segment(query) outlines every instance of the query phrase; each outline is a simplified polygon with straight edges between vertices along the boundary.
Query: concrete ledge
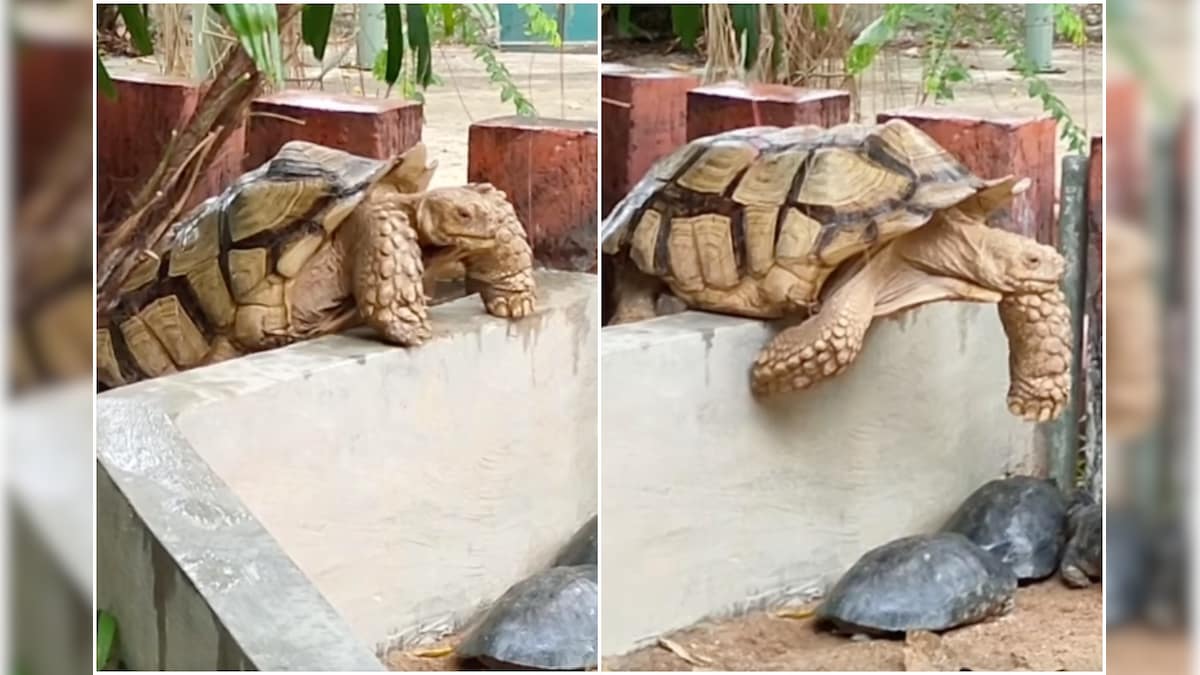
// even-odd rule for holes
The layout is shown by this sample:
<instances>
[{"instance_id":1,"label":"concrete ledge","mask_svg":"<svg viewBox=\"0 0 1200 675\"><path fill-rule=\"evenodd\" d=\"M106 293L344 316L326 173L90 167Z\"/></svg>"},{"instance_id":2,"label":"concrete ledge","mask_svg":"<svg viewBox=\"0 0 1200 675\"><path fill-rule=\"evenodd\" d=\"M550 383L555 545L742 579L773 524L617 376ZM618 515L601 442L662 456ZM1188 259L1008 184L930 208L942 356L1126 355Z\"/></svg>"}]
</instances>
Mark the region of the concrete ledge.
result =
<instances>
[{"instance_id":1,"label":"concrete ledge","mask_svg":"<svg viewBox=\"0 0 1200 675\"><path fill-rule=\"evenodd\" d=\"M149 404L100 396L97 413L97 532L98 606L117 616L121 631L121 658L133 670L383 670L381 663L354 638L347 625L309 583L260 524L198 456L161 409Z\"/></svg>"},{"instance_id":2,"label":"concrete ledge","mask_svg":"<svg viewBox=\"0 0 1200 675\"><path fill-rule=\"evenodd\" d=\"M192 446L196 465L164 464L157 449L137 450L139 439L121 430L129 421L104 422L99 440L107 456L136 455L118 466L153 461L158 473L145 478L159 493L134 495L118 484L136 510L156 512L171 526L187 517L169 498L183 475L199 470L236 502L216 512L237 508L238 520L260 524L274 541L271 555L293 561L314 596L327 601L349 626L343 630L330 623L329 633L377 652L453 629L514 582L550 561L557 549L596 508L596 352L598 309L594 275L539 271L539 312L526 320L511 322L486 315L476 295L431 308L434 339L417 350L398 349L362 335L332 336L122 388L100 395L103 405L155 405L179 444ZM195 585L236 639L234 628L270 633L275 647L308 645L311 639L295 622L321 612L297 614L277 603L230 618L217 598L271 584L228 564L218 566L225 584ZM210 547L185 539L166 542L172 560L188 560ZM352 664L329 668L295 660L307 669L356 670ZM266 626L273 611L289 626ZM126 541L116 551L138 551L138 541ZM207 514L208 497L195 508ZM227 530L222 539L243 535ZM239 640L247 655L257 654Z\"/></svg>"},{"instance_id":3,"label":"concrete ledge","mask_svg":"<svg viewBox=\"0 0 1200 675\"><path fill-rule=\"evenodd\" d=\"M1033 427L1006 412L1007 346L995 306L939 302L875 323L857 363L841 376L809 390L760 404L749 392L749 367L775 328L758 321L691 312L603 330L602 365L603 390L602 655L619 654L702 619L818 595L866 550L893 538L937 527L974 487L1009 470L1038 471Z\"/></svg>"}]
</instances>

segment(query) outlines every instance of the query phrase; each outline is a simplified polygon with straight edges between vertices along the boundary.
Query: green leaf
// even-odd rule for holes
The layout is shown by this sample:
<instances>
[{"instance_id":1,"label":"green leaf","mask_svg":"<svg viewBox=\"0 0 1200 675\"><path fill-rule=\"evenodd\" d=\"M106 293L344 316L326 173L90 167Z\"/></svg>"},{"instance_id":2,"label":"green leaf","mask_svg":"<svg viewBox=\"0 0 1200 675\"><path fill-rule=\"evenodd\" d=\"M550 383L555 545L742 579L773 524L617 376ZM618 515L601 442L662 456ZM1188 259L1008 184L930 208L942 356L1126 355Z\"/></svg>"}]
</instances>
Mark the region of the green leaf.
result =
<instances>
[{"instance_id":1,"label":"green leaf","mask_svg":"<svg viewBox=\"0 0 1200 675\"><path fill-rule=\"evenodd\" d=\"M634 27L631 17L631 6L627 4L622 4L617 6L617 33L620 38L628 38L632 36Z\"/></svg>"},{"instance_id":2,"label":"green leaf","mask_svg":"<svg viewBox=\"0 0 1200 675\"><path fill-rule=\"evenodd\" d=\"M671 11L673 32L685 49L694 50L699 37L703 29L703 9L701 5L671 5Z\"/></svg>"},{"instance_id":3,"label":"green leaf","mask_svg":"<svg viewBox=\"0 0 1200 675\"><path fill-rule=\"evenodd\" d=\"M744 67L748 70L752 68L757 58L759 43L759 4L732 4L730 8L732 22L737 40L744 45Z\"/></svg>"},{"instance_id":4,"label":"green leaf","mask_svg":"<svg viewBox=\"0 0 1200 675\"><path fill-rule=\"evenodd\" d=\"M826 3L817 3L810 6L813 16L814 26L819 29L824 29L829 26L830 20L829 5Z\"/></svg>"},{"instance_id":5,"label":"green leaf","mask_svg":"<svg viewBox=\"0 0 1200 675\"><path fill-rule=\"evenodd\" d=\"M439 5L441 9L442 19L442 25L444 36L448 38L453 37L455 29L457 25L457 17L460 5L444 3Z\"/></svg>"},{"instance_id":6,"label":"green leaf","mask_svg":"<svg viewBox=\"0 0 1200 675\"><path fill-rule=\"evenodd\" d=\"M898 16L888 12L873 21L861 31L852 44L846 59L848 71L855 75L862 73L873 61L880 49L895 37L899 20Z\"/></svg>"},{"instance_id":7,"label":"green leaf","mask_svg":"<svg viewBox=\"0 0 1200 675\"><path fill-rule=\"evenodd\" d=\"M238 37L241 44L254 61L259 71L278 85L283 79L282 52L279 38L278 19L275 6L271 4L253 4L227 3L223 6L225 19Z\"/></svg>"},{"instance_id":8,"label":"green leaf","mask_svg":"<svg viewBox=\"0 0 1200 675\"><path fill-rule=\"evenodd\" d=\"M521 4L528 21L527 35L547 41L552 47L558 47L562 45L558 21L550 15L538 4ZM559 5L559 9L565 9L564 5Z\"/></svg>"},{"instance_id":9,"label":"green leaf","mask_svg":"<svg viewBox=\"0 0 1200 675\"><path fill-rule=\"evenodd\" d=\"M111 100L117 100L117 92L114 84L104 64L100 58L99 54L97 54L97 83L98 89L103 95Z\"/></svg>"},{"instance_id":10,"label":"green leaf","mask_svg":"<svg viewBox=\"0 0 1200 675\"><path fill-rule=\"evenodd\" d=\"M323 60L330 32L334 11L334 4L306 4L302 9L302 34L304 42L312 48L315 57L319 60Z\"/></svg>"},{"instance_id":11,"label":"green leaf","mask_svg":"<svg viewBox=\"0 0 1200 675\"><path fill-rule=\"evenodd\" d=\"M391 87L399 77L403 62L404 46L404 29L399 5L393 4L385 4L385 17L387 45L386 47L387 61L384 80Z\"/></svg>"},{"instance_id":12,"label":"green leaf","mask_svg":"<svg viewBox=\"0 0 1200 675\"><path fill-rule=\"evenodd\" d=\"M146 17L140 4L122 4L118 6L119 12L129 32L134 46L142 56L153 53L153 44Z\"/></svg>"},{"instance_id":13,"label":"green leaf","mask_svg":"<svg viewBox=\"0 0 1200 675\"><path fill-rule=\"evenodd\" d=\"M405 4L408 26L408 36L409 46L415 51L417 61L414 81L422 87L429 86L432 74L431 63L431 42L426 13L426 4Z\"/></svg>"},{"instance_id":14,"label":"green leaf","mask_svg":"<svg viewBox=\"0 0 1200 675\"><path fill-rule=\"evenodd\" d=\"M96 651L96 670L103 670L112 657L117 631L116 619L110 614L101 610L98 615L97 626Z\"/></svg>"}]
</instances>

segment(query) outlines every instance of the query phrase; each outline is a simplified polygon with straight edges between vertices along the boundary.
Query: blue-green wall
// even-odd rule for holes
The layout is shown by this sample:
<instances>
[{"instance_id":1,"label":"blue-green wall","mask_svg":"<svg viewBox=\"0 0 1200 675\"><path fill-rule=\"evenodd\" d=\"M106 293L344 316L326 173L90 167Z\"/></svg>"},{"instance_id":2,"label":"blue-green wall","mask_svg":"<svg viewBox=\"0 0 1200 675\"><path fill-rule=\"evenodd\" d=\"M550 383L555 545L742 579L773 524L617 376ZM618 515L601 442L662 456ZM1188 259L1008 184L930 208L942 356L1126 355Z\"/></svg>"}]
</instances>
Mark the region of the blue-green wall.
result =
<instances>
[{"instance_id":1,"label":"blue-green wall","mask_svg":"<svg viewBox=\"0 0 1200 675\"><path fill-rule=\"evenodd\" d=\"M599 12L596 4L566 4L566 13L564 43L593 43L598 41L599 23ZM523 9L517 4L497 4L500 27L500 41L502 45L518 43L543 42L540 38L536 39L526 34L527 18ZM551 17L557 19L558 4L540 4L539 6Z\"/></svg>"}]
</instances>

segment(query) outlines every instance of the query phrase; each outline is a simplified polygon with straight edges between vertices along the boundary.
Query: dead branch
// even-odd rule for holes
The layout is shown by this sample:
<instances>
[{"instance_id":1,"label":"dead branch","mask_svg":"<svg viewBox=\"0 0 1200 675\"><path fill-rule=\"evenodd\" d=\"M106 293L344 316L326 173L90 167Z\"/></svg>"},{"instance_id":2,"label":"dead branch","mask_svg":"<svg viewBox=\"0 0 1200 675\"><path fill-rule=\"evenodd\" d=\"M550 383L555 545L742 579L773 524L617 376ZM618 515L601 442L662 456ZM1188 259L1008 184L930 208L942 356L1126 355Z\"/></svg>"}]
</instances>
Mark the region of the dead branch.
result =
<instances>
[{"instance_id":1,"label":"dead branch","mask_svg":"<svg viewBox=\"0 0 1200 675\"><path fill-rule=\"evenodd\" d=\"M181 131L173 133L160 162L144 181L139 181L142 187L128 207L127 216L98 234L97 261L97 312L109 311L115 303L121 285L138 261L137 251L154 250L187 201L197 177L208 169L212 160L218 153L212 150L222 147L229 137L245 120L251 100L259 94L263 85L263 79L250 56L240 46L227 50L212 81L203 91L195 113ZM298 12L297 4L280 7L279 25L282 30Z\"/></svg>"}]
</instances>

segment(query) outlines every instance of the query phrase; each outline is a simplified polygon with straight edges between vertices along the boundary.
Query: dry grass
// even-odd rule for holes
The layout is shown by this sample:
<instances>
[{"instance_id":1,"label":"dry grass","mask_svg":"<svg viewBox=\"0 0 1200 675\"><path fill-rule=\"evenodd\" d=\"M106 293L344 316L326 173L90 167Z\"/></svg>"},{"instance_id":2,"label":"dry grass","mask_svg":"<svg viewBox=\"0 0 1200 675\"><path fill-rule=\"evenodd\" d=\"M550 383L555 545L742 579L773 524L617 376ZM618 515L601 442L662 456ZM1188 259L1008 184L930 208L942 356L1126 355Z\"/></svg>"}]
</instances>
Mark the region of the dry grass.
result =
<instances>
[{"instance_id":1,"label":"dry grass","mask_svg":"<svg viewBox=\"0 0 1200 675\"><path fill-rule=\"evenodd\" d=\"M705 73L706 82L732 79L817 88L834 88L850 91L853 97L857 96L857 79L846 71L844 59L857 32L857 18L843 5L827 5L827 22L823 25L812 5L797 4L779 5L760 5L758 9L760 30L753 67L747 72L744 68L746 45L737 39L729 4L708 4L705 11L706 64Z\"/></svg>"}]
</instances>

